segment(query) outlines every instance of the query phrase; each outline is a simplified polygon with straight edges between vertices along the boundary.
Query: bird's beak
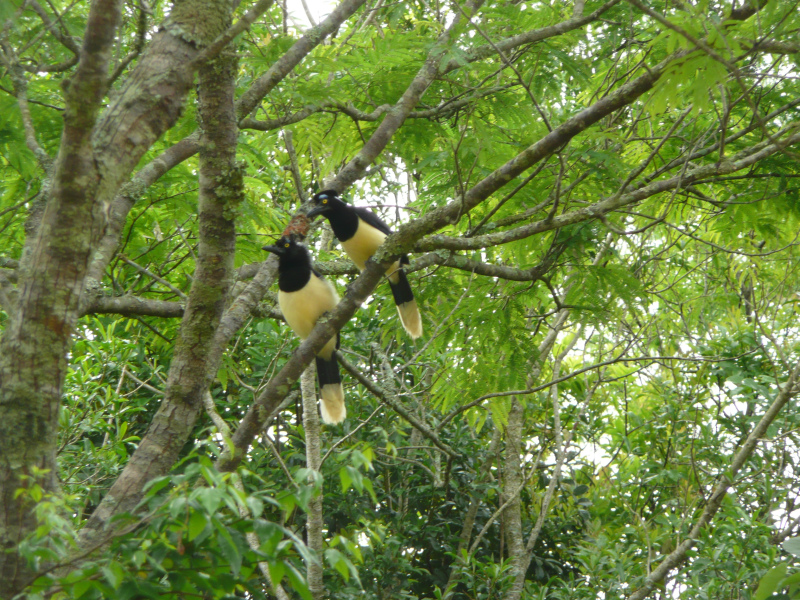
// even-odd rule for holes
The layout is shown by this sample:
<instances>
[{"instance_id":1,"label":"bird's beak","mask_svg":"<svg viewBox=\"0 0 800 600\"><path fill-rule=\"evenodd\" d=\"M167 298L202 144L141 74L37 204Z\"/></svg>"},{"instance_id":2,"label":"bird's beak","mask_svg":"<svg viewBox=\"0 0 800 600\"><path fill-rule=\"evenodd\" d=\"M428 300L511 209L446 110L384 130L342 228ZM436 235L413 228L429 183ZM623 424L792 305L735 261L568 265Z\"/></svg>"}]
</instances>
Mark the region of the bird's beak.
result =
<instances>
[{"instance_id":1,"label":"bird's beak","mask_svg":"<svg viewBox=\"0 0 800 600\"><path fill-rule=\"evenodd\" d=\"M274 245L266 245L262 247L262 250L275 254L279 256L284 253L282 252L285 250L281 247Z\"/></svg>"},{"instance_id":2,"label":"bird's beak","mask_svg":"<svg viewBox=\"0 0 800 600\"><path fill-rule=\"evenodd\" d=\"M306 213L306 216L310 219L318 215L323 214L326 212L327 208L326 206L316 206Z\"/></svg>"}]
</instances>

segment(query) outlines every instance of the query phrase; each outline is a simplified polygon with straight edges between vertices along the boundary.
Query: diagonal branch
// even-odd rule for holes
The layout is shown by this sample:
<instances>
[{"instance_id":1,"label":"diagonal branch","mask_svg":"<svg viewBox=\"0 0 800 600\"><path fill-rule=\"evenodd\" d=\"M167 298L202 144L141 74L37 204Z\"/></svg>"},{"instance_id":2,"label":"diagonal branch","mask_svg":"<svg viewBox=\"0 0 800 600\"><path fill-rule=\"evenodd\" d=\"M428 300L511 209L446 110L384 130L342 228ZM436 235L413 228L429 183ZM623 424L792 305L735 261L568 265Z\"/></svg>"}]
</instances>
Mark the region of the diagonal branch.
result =
<instances>
[{"instance_id":1,"label":"diagonal branch","mask_svg":"<svg viewBox=\"0 0 800 600\"><path fill-rule=\"evenodd\" d=\"M479 182L462 196L442 207L431 211L424 216L401 227L397 235L390 236L375 256L375 260L382 261L386 256L406 253L414 249L418 251L436 249L453 240L455 245L462 244L467 248L471 248L474 240L484 237L455 240L446 236L433 236L422 243L415 243L424 235L457 221L465 214L485 200L493 193L504 186L515 177L556 151L573 137L611 113L629 104L651 89L672 62L684 56L686 52L680 51L647 70L645 74L629 82L569 119ZM583 220L596 216L594 205L583 210L588 213ZM352 172L356 167L351 168L356 158L344 169ZM352 177L341 175L336 179L347 181ZM556 218L546 222L552 223Z\"/></svg>"},{"instance_id":2,"label":"diagonal branch","mask_svg":"<svg viewBox=\"0 0 800 600\"><path fill-rule=\"evenodd\" d=\"M338 29L341 24L361 7L365 0L343 0L325 20L302 36L265 74L259 77L241 97L237 106L237 114L240 120L254 110L265 96L297 66L307 55L329 35Z\"/></svg>"},{"instance_id":3,"label":"diagonal branch","mask_svg":"<svg viewBox=\"0 0 800 600\"><path fill-rule=\"evenodd\" d=\"M196 154L200 148L198 132L195 131L169 148L139 171L119 192L110 205L107 225L97 250L94 254L89 272L89 278L99 282L102 278L105 267L111 259L119 243L119 237L131 208L142 196L146 189L172 168ZM244 93L235 106L239 120L257 107L258 103L281 81L328 35L334 31L362 5L365 0L344 0L328 17L294 44L279 60Z\"/></svg>"},{"instance_id":4,"label":"diagonal branch","mask_svg":"<svg viewBox=\"0 0 800 600\"><path fill-rule=\"evenodd\" d=\"M119 257L122 261L131 266L139 272L149 277L155 281L165 286L183 300L187 299L186 294L182 291L174 286L168 281L160 277L146 268L140 265L126 256L121 254Z\"/></svg>"},{"instance_id":5,"label":"diagonal branch","mask_svg":"<svg viewBox=\"0 0 800 600\"><path fill-rule=\"evenodd\" d=\"M191 68L197 68L203 64L217 56L230 42L250 27L256 19L270 8L275 0L259 0L259 2L248 11L234 24L215 40L196 55L191 64Z\"/></svg>"},{"instance_id":6,"label":"diagonal branch","mask_svg":"<svg viewBox=\"0 0 800 600\"><path fill-rule=\"evenodd\" d=\"M41 5L35 0L28 0L28 4L39 17L47 30L66 48L75 55L76 59L80 54L80 46L76 42L66 31L62 32L60 28L51 20L49 15ZM62 17L59 15L57 19L60 23Z\"/></svg>"},{"instance_id":7,"label":"diagonal branch","mask_svg":"<svg viewBox=\"0 0 800 600\"><path fill-rule=\"evenodd\" d=\"M339 331L371 293L385 274L385 269L392 263L387 260L383 265L370 259L366 268L350 287L335 309L330 312L327 319L318 321L311 333L300 345L283 367L269 382L250 407L233 436L233 450L226 449L217 461L216 467L222 471L233 471L243 459L252 441L261 430L272 411L288 393L291 387L329 339Z\"/></svg>"},{"instance_id":8,"label":"diagonal branch","mask_svg":"<svg viewBox=\"0 0 800 600\"><path fill-rule=\"evenodd\" d=\"M355 121L375 122L392 109L392 105L386 104L379 106L371 112L359 110L350 104L326 100L313 105L306 106L295 113L272 119L262 121L250 118L245 119L240 122L241 128L263 131L270 131L291 124L299 122L314 114L322 112L341 112ZM447 116L481 98L507 90L517 84L505 84L485 89L455 100L453 98L443 101L434 108L412 111L408 114L407 119L429 119Z\"/></svg>"},{"instance_id":9,"label":"diagonal branch","mask_svg":"<svg viewBox=\"0 0 800 600\"><path fill-rule=\"evenodd\" d=\"M488 44L477 47L469 51L463 56L451 59L440 68L440 74L445 74L458 69L465 64L489 58L499 51L506 52L523 45L530 44L561 35L565 33L584 26L596 20L604 13L618 4L622 0L610 0L588 15L569 19L558 24L530 31L498 41L494 44Z\"/></svg>"},{"instance_id":10,"label":"diagonal branch","mask_svg":"<svg viewBox=\"0 0 800 600\"><path fill-rule=\"evenodd\" d=\"M412 110L419 102L422 96L438 74L441 61L452 43L451 37L461 22L461 14L456 14L450 26L442 32L428 54L427 59L403 94L359 152L337 175L327 187L342 192L366 174L367 168L381 153L397 131L405 121ZM471 0L463 11L467 14L474 13L482 4L484 0Z\"/></svg>"},{"instance_id":11,"label":"diagonal branch","mask_svg":"<svg viewBox=\"0 0 800 600\"><path fill-rule=\"evenodd\" d=\"M251 407L234 435L234 450L223 453L216 466L221 470L232 470L241 462L250 444L262 426L267 416L286 394L318 351L351 317L382 277L380 264L391 264L392 257L411 248L422 235L444 226L464 211L475 206L515 176L531 166L603 117L628 104L652 88L671 61L683 56L684 52L678 52L630 83L626 84L558 127L542 139L497 170L466 193L462 202L453 202L401 227L398 232L389 236L368 263L367 267L350 287L346 295L325 322L319 322L311 333L281 370L269 383ZM386 137L394 132L424 91L431 64L427 62L395 108L395 114L388 116L362 150L339 174L333 185L337 189L345 188L363 174L370 156L375 157L390 139ZM448 39L445 32L428 57L441 56L443 42Z\"/></svg>"},{"instance_id":12,"label":"diagonal branch","mask_svg":"<svg viewBox=\"0 0 800 600\"><path fill-rule=\"evenodd\" d=\"M444 248L451 250L471 250L506 243L576 223L600 217L614 210L640 201L664 191L687 187L696 182L713 176L729 174L749 167L766 157L800 142L800 133L796 132L775 143L763 142L746 149L719 164L704 165L667 179L654 182L622 195L610 197L588 206L548 219L542 220L510 230L482 235L471 238L457 238L441 235L431 236L416 244L415 249L419 251L426 251ZM456 213L449 204L448 206L438 210L444 213Z\"/></svg>"},{"instance_id":13,"label":"diagonal branch","mask_svg":"<svg viewBox=\"0 0 800 600\"><path fill-rule=\"evenodd\" d=\"M140 1L139 10L139 15L137 27L137 35L132 51L119 62L110 77L108 83L109 87L117 80L131 62L141 54L145 46L148 31L147 27L148 19L148 12Z\"/></svg>"},{"instance_id":14,"label":"diagonal branch","mask_svg":"<svg viewBox=\"0 0 800 600\"><path fill-rule=\"evenodd\" d=\"M338 354L337 359L342 366L378 399L400 415L415 428L425 437L431 440L434 445L441 450L451 458L456 458L458 455L452 448L442 441L434 431L405 408L394 395L384 388L376 384L368 378L355 366Z\"/></svg>"},{"instance_id":15,"label":"diagonal branch","mask_svg":"<svg viewBox=\"0 0 800 600\"><path fill-rule=\"evenodd\" d=\"M735 477L744 466L758 444L767 433L768 429L789 401L800 392L798 381L800 374L800 362L791 372L770 406L748 436L740 449L731 461L731 465L721 476L700 516L682 542L647 577L643 585L632 593L627 600L644 600L668 576L671 571L685 562L687 555L719 509Z\"/></svg>"},{"instance_id":16,"label":"diagonal branch","mask_svg":"<svg viewBox=\"0 0 800 600\"><path fill-rule=\"evenodd\" d=\"M194 132L179 142L168 148L136 173L130 181L121 187L109 208L108 219L103 236L96 246L86 279L99 282L103 276L105 268L118 248L120 236L128 215L133 206L142 196L147 188L167 172L199 151L199 132Z\"/></svg>"}]
</instances>

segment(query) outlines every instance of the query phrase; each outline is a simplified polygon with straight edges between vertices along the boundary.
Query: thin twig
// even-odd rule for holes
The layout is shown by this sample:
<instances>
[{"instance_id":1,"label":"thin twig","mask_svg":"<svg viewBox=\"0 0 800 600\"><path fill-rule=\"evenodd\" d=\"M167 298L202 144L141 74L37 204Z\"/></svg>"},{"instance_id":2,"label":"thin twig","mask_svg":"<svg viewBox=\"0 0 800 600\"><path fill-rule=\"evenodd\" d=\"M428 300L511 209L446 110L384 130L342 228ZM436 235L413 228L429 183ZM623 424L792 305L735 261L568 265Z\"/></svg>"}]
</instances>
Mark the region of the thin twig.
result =
<instances>
[{"instance_id":1,"label":"thin twig","mask_svg":"<svg viewBox=\"0 0 800 600\"><path fill-rule=\"evenodd\" d=\"M120 254L119 257L122 261L133 267L140 272L148 276L157 282L160 283L175 293L183 300L188 300L188 296L180 290L164 279L153 273L146 268L140 265L127 257L126 255Z\"/></svg>"},{"instance_id":2,"label":"thin twig","mask_svg":"<svg viewBox=\"0 0 800 600\"><path fill-rule=\"evenodd\" d=\"M424 436L432 441L435 446L447 454L450 458L457 458L458 454L441 440L435 432L409 412L406 408L402 406L396 398L391 395L383 388L374 383L362 374L359 369L348 361L339 353L337 353L337 358L340 364L375 396L404 418Z\"/></svg>"}]
</instances>

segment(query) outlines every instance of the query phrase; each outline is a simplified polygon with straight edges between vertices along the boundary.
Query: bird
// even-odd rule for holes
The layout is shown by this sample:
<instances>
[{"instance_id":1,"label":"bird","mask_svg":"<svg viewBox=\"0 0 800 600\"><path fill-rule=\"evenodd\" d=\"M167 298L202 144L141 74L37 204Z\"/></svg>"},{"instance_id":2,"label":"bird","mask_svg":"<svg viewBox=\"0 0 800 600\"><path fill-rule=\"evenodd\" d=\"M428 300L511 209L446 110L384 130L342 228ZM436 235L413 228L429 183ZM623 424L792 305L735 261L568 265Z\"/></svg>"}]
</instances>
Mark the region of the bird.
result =
<instances>
[{"instance_id":1,"label":"bird","mask_svg":"<svg viewBox=\"0 0 800 600\"><path fill-rule=\"evenodd\" d=\"M320 317L335 307L339 301L339 296L331 283L323 278L313 267L310 254L306 248L289 236L284 235L273 245L264 246L263 249L278 256L278 301L280 309L286 321L294 332L301 340L305 340L311 332ZM335 352L339 347L339 336L338 331L316 355L316 367L322 401L320 410L323 421L328 424L338 424L346 418L346 410L343 389Z\"/></svg>"},{"instance_id":2,"label":"bird","mask_svg":"<svg viewBox=\"0 0 800 600\"><path fill-rule=\"evenodd\" d=\"M312 199L313 208L307 212L308 219L320 214L329 221L334 234L341 244L346 253L359 269L363 271L367 261L392 231L378 216L367 208L351 206L342 200L336 191L328 189L315 194ZM417 303L403 266L409 264L407 256L403 254L387 271L390 286L402 324L413 340L419 338L424 331Z\"/></svg>"}]
</instances>

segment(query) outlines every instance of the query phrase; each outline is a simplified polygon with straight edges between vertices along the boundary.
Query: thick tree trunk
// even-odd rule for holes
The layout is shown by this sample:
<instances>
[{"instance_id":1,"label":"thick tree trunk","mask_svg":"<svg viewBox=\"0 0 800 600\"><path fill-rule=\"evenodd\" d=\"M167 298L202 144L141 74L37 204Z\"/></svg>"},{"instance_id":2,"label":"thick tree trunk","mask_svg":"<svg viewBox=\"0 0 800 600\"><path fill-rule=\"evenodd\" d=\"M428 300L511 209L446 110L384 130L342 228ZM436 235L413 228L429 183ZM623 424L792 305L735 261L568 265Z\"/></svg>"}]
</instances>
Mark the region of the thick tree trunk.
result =
<instances>
[{"instance_id":1,"label":"thick tree trunk","mask_svg":"<svg viewBox=\"0 0 800 600\"><path fill-rule=\"evenodd\" d=\"M80 304L95 248L104 233L110 203L145 152L176 121L192 81L190 59L196 55L197 29L187 27L190 12L174 10L172 20L155 36L141 62L98 120L97 115L106 90L110 54L120 17L121 1L95 0L90 13L78 68L64 91L67 102L61 146L53 170L52 184L40 225L26 243L19 271L19 295L15 312L0 341L0 499L5 509L0 516L0 597L10 597L21 590L31 575L16 550L20 542L35 526L30 496L17 490L39 486L47 493L56 490L55 446L61 390L67 367L66 358L80 311ZM193 5L210 35L218 35L227 23L217 16L216 30L207 24L220 0L193 0L180 6ZM187 40L187 30L196 35Z\"/></svg>"},{"instance_id":2,"label":"thick tree trunk","mask_svg":"<svg viewBox=\"0 0 800 600\"><path fill-rule=\"evenodd\" d=\"M175 462L191 432L202 407L202 400L216 372L216 365L210 365L208 349L217 331L233 281L235 246L234 214L243 194L242 175L235 161L238 130L234 113L235 60L224 55L200 70L199 93L199 112L203 130L200 153L199 232L197 265L170 369L164 398L146 434L126 466L85 527L82 541L85 546L102 541L110 519L116 514L132 510L140 500L147 482L166 473ZM230 15L218 14L217 19L226 20Z\"/></svg>"},{"instance_id":3,"label":"thick tree trunk","mask_svg":"<svg viewBox=\"0 0 800 600\"><path fill-rule=\"evenodd\" d=\"M120 1L95 1L90 12L87 31L76 72L65 88L67 104L64 114L64 132L45 209L34 235L26 245L20 265L17 306L0 342L0 500L4 509L0 514L0 597L9 598L21 590L31 576L29 568L17 550L22 539L36 527L31 492L53 493L57 485L55 453L58 414L61 390L67 367L66 353L78 316L78 306L93 245L101 235L104 218L102 207L103 174L97 160L91 134L103 94L111 47L120 18Z\"/></svg>"}]
</instances>

